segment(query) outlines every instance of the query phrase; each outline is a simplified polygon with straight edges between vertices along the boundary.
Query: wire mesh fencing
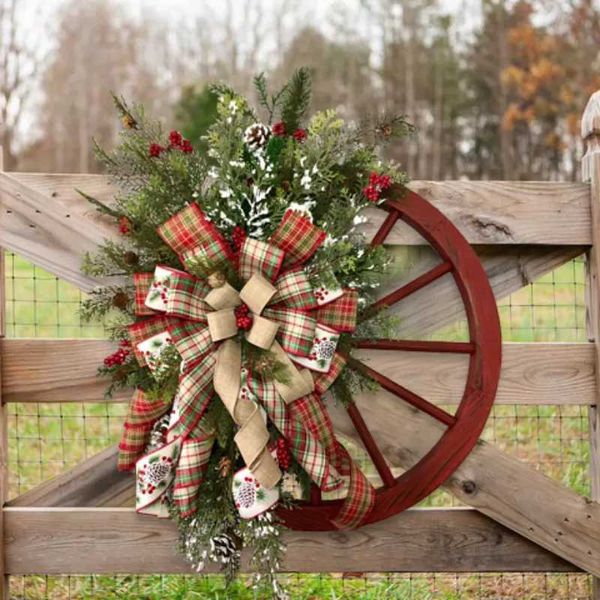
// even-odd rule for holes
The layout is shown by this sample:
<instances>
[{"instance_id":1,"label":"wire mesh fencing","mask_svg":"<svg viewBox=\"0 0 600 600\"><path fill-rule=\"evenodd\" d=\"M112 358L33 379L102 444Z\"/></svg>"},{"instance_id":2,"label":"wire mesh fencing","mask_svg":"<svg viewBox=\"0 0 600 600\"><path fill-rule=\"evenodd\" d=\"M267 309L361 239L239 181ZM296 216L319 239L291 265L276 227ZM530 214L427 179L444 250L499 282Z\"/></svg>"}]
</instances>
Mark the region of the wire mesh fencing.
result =
<instances>
[{"instance_id":1,"label":"wire mesh fencing","mask_svg":"<svg viewBox=\"0 0 600 600\"><path fill-rule=\"evenodd\" d=\"M9 467L9 497L19 495L118 441L126 408L124 404L99 402L95 403L16 403L8 405ZM591 597L590 577L581 573L557 574L430 574L426 573L378 574L348 574L288 575L288 585L294 598L405 598L424 599L431 598L582 599ZM495 405L482 437L508 453L526 462L581 494L589 494L589 454L587 410L586 406L524 405ZM585 341L585 279L583 259L579 258L566 264L498 302L504 341ZM11 253L6 253L6 335L10 337L67 338L104 336L102 324L84 324L77 313L83 295L73 287ZM252 593L243 580L225 594L219 576L41 576L11 577L11 599L101 599L119 598L171 600L177 598L252 598ZM438 491L426 500L425 505L446 506L455 504L449 493Z\"/></svg>"}]
</instances>

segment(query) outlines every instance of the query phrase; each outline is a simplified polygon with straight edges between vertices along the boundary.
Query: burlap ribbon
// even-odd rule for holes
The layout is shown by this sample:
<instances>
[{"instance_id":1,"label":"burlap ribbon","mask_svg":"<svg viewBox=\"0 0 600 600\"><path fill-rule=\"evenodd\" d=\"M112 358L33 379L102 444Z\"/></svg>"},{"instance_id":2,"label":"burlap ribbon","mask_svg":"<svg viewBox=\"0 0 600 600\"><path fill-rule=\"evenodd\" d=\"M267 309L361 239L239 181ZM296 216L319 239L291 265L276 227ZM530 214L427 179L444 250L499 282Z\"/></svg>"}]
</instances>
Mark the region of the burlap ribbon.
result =
<instances>
[{"instance_id":1,"label":"burlap ribbon","mask_svg":"<svg viewBox=\"0 0 600 600\"><path fill-rule=\"evenodd\" d=\"M242 365L242 349L239 341L235 313L235 308L245 302L252 314L252 325L246 336L248 342L262 349L272 351L280 362L286 365L287 383L276 382L278 392L287 404L314 391L314 381L308 372L304 375L296 367L275 339L279 325L259 315L276 292L276 288L261 275L255 272L239 293L227 283L212 290L204 299L215 311L207 314L208 327L213 342L225 340L218 349L213 381L214 387L239 429L235 437L235 441L246 464L260 483L270 489L281 479L281 471L268 449L269 435L262 412L254 401L240 394L240 377Z\"/></svg>"}]
</instances>

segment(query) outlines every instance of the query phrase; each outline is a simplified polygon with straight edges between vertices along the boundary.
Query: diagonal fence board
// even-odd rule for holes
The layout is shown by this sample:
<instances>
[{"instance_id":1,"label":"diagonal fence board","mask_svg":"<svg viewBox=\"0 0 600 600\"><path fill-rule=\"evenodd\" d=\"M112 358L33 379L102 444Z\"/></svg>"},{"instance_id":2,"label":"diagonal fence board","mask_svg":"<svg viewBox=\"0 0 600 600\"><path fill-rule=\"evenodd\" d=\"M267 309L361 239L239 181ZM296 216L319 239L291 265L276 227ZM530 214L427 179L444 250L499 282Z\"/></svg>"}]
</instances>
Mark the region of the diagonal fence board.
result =
<instances>
[{"instance_id":1,"label":"diagonal fence board","mask_svg":"<svg viewBox=\"0 0 600 600\"><path fill-rule=\"evenodd\" d=\"M100 402L103 398L106 382L95 375L104 357L115 349L110 342L101 340L65 339L54 340L32 339L7 339L0 342L4 360L2 366L2 395L5 402ZM593 343L504 343L503 348L503 365L496 404L521 404L590 405L596 402L596 387ZM468 363L468 355L368 350L356 350L356 356L365 360L368 365L437 404L457 404L462 396ZM106 401L121 402L130 400L131 392L125 389Z\"/></svg>"},{"instance_id":2,"label":"diagonal fence board","mask_svg":"<svg viewBox=\"0 0 600 600\"><path fill-rule=\"evenodd\" d=\"M590 501L517 459L480 440L471 453L443 486L451 492L462 502L469 505L498 522L592 574L600 575L600 504ZM356 402L373 436L392 467L408 469L432 448L444 430L444 426L426 414L406 404L387 392L380 390L375 401L372 395L358 395ZM360 443L360 439L345 410L328 399L328 408L337 431Z\"/></svg>"},{"instance_id":3,"label":"diagonal fence board","mask_svg":"<svg viewBox=\"0 0 600 600\"><path fill-rule=\"evenodd\" d=\"M470 509L412 509L385 521L356 530L328 532L284 532L287 549L283 570L290 572L399 572L420 571L437 572L507 571L558 572L577 571L575 567ZM109 573L190 573L190 567L176 551L177 535L174 524L169 521L136 515L133 509L115 508L44 509L34 508L6 508L4 512L6 526L6 571L13 576L40 573L54 574ZM243 562L247 571L247 556Z\"/></svg>"},{"instance_id":4,"label":"diagonal fence board","mask_svg":"<svg viewBox=\"0 0 600 600\"><path fill-rule=\"evenodd\" d=\"M487 246L475 248L486 272L495 297L499 300L522 288L547 273L581 255L586 249L580 246L566 247L530 247L515 246L501 247ZM431 284L411 295L389 309L398 317L399 323L396 329L399 337L422 337L438 331L448 325L464 319L464 305L452 276L447 274ZM394 278L393 284L386 285L381 291L381 295L414 279L438 263L439 259L429 247L419 247L417 256L409 255L408 259L402 261L401 271Z\"/></svg>"},{"instance_id":5,"label":"diagonal fence board","mask_svg":"<svg viewBox=\"0 0 600 600\"><path fill-rule=\"evenodd\" d=\"M119 472L116 467L118 451L117 445L102 451L78 464L74 467L22 494L6 504L10 506L38 506L87 507L94 506L98 507L133 506L135 494L134 476L130 473Z\"/></svg>"},{"instance_id":6,"label":"diagonal fence board","mask_svg":"<svg viewBox=\"0 0 600 600\"><path fill-rule=\"evenodd\" d=\"M446 214L471 244L518 244L591 245L590 188L586 183L499 181L466 181L458 180L441 182L429 181L412 181L408 187L421 195ZM38 192L54 199L71 209L82 202L75 190L80 189L104 202L109 202L116 191L106 175L23 173L11 173L11 176ZM399 227L390 237L390 244L422 244L421 239L412 232ZM367 231L372 235L377 224L384 217L381 210Z\"/></svg>"},{"instance_id":7,"label":"diagonal fence board","mask_svg":"<svg viewBox=\"0 0 600 600\"><path fill-rule=\"evenodd\" d=\"M106 238L115 237L116 229L101 219L98 213L88 206L85 212L75 212L28 186L23 184L11 175L0 172L0 245L25 257L39 266L76 285L84 291L90 291L100 281L80 273L81 261L86 252L93 251ZM82 198L80 206L86 205Z\"/></svg>"}]
</instances>

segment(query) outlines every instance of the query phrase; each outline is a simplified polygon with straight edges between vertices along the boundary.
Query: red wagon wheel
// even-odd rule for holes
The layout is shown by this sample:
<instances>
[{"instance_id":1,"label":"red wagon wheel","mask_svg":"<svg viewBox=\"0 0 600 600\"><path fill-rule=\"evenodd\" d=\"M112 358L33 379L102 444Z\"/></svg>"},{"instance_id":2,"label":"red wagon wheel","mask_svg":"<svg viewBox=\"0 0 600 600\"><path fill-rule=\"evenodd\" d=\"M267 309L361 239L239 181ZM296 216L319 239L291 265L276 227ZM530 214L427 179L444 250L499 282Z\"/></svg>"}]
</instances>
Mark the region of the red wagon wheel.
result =
<instances>
[{"instance_id":1,"label":"red wagon wheel","mask_svg":"<svg viewBox=\"0 0 600 600\"><path fill-rule=\"evenodd\" d=\"M420 234L440 256L441 263L420 276L378 300L374 306L380 308L393 305L451 272L462 299L468 324L469 342L457 342L406 340L356 340L356 347L394 351L461 353L469 356L469 367L463 396L454 415L444 410L354 358L349 359L348 366L374 379L386 390L442 423L447 428L435 445L414 465L398 477L394 476L355 404L349 407L348 412L354 426L381 478L384 485L377 490L375 507L364 523L371 523L387 518L412 506L425 498L438 487L457 469L476 443L485 424L493 403L500 374L501 356L501 333L495 299L484 270L476 254L454 225L439 211L418 194L410 191L386 202L383 206L389 213L372 241L372 245L383 244L398 220L404 221ZM282 509L278 512L289 527L300 530L335 530L332 520L340 509L342 500L323 501L318 497L291 510Z\"/></svg>"}]
</instances>

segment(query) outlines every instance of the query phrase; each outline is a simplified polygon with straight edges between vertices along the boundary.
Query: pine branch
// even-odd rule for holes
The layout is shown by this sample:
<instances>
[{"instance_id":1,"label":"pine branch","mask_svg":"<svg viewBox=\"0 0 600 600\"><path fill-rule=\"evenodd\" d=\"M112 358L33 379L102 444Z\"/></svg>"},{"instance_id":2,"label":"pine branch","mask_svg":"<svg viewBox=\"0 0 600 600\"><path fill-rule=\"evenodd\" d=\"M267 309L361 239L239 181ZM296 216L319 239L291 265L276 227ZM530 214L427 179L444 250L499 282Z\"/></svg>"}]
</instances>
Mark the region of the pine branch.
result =
<instances>
[{"instance_id":1,"label":"pine branch","mask_svg":"<svg viewBox=\"0 0 600 600\"><path fill-rule=\"evenodd\" d=\"M301 121L306 114L310 103L311 95L311 76L308 67L302 67L295 72L283 93L281 114L282 120L285 123L287 131L293 131L299 127Z\"/></svg>"},{"instance_id":2,"label":"pine branch","mask_svg":"<svg viewBox=\"0 0 600 600\"><path fill-rule=\"evenodd\" d=\"M79 194L85 199L89 202L97 207L99 211L118 219L124 215L122 213L112 208L95 198L79 189L76 188L75 191Z\"/></svg>"}]
</instances>

